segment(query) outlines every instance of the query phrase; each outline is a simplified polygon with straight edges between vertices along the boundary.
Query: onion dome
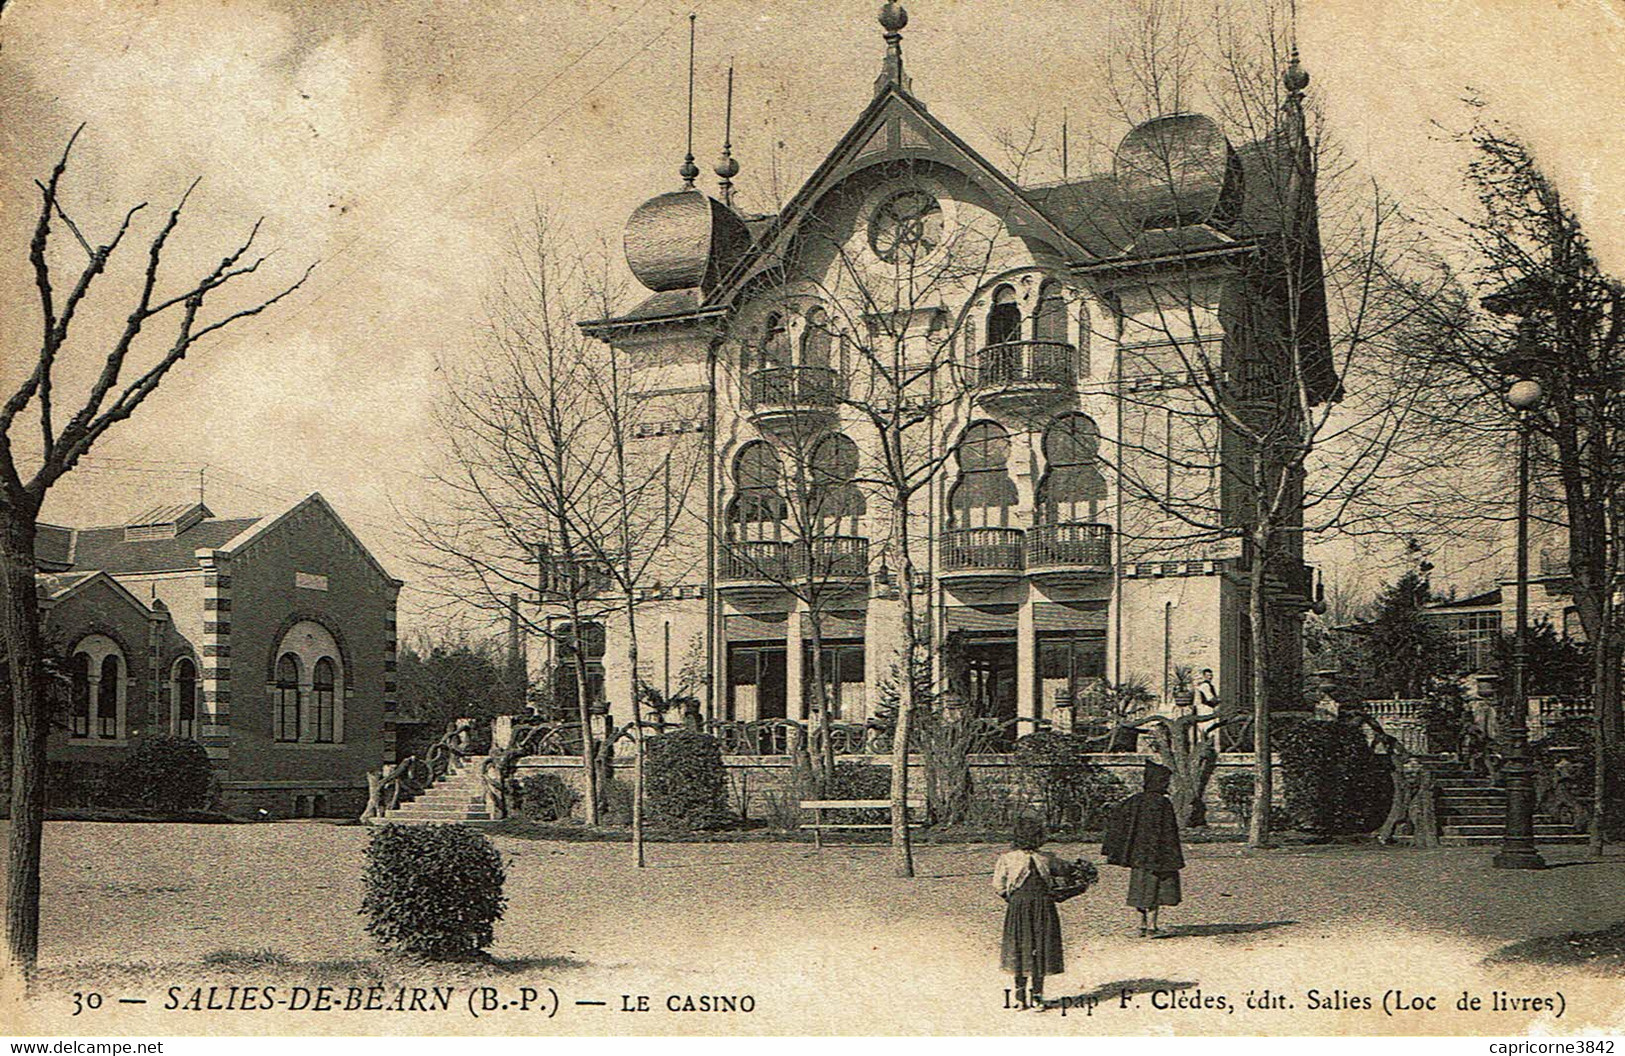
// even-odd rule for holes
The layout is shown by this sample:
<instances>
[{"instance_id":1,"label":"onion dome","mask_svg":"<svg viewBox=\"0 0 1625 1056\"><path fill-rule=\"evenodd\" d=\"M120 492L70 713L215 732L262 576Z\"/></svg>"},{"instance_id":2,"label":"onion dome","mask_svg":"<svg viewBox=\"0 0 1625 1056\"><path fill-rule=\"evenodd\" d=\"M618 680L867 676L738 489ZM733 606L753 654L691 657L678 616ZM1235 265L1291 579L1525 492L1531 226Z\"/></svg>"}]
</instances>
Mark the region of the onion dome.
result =
<instances>
[{"instance_id":1,"label":"onion dome","mask_svg":"<svg viewBox=\"0 0 1625 1056\"><path fill-rule=\"evenodd\" d=\"M749 230L741 219L728 207L697 190L687 189L658 195L639 206L629 218L623 239L627 264L642 284L654 292L698 288L709 290L737 263L752 242Z\"/></svg>"},{"instance_id":2,"label":"onion dome","mask_svg":"<svg viewBox=\"0 0 1625 1056\"><path fill-rule=\"evenodd\" d=\"M908 25L908 14L905 7L901 4L893 2L887 2L881 8L878 15L878 19L882 27L889 33L899 33Z\"/></svg>"},{"instance_id":3,"label":"onion dome","mask_svg":"<svg viewBox=\"0 0 1625 1056\"><path fill-rule=\"evenodd\" d=\"M1135 126L1122 140L1114 157L1114 176L1127 212L1127 220L1144 228L1164 228L1203 224L1222 227L1239 213L1242 191L1242 172L1239 158L1216 122L1206 115L1186 113L1162 116Z\"/></svg>"}]
</instances>

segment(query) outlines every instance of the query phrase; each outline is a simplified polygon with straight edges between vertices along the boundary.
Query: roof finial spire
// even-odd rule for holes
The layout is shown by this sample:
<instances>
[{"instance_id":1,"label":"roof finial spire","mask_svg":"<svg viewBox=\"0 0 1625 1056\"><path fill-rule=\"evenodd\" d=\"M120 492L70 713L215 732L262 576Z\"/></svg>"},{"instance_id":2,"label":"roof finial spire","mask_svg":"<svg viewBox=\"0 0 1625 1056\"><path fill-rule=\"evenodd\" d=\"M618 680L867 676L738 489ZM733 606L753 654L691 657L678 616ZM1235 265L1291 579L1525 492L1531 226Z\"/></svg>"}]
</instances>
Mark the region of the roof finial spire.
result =
<instances>
[{"instance_id":1,"label":"roof finial spire","mask_svg":"<svg viewBox=\"0 0 1625 1056\"><path fill-rule=\"evenodd\" d=\"M739 162L733 158L731 150L731 116L733 92L734 66L730 59L727 83L725 117L724 143L722 149L722 155L715 168L715 172L720 178L720 187L724 203L732 209L733 203L733 178L740 170Z\"/></svg>"},{"instance_id":2,"label":"roof finial spire","mask_svg":"<svg viewBox=\"0 0 1625 1056\"><path fill-rule=\"evenodd\" d=\"M689 16L690 24L687 109L687 134L685 159L679 171L684 183L684 189L693 189L699 170L694 161L693 144L693 110L695 63L695 25L698 15L692 12Z\"/></svg>"},{"instance_id":3,"label":"roof finial spire","mask_svg":"<svg viewBox=\"0 0 1625 1056\"><path fill-rule=\"evenodd\" d=\"M1301 104L1303 94L1310 80L1309 75L1302 67L1299 54L1297 34L1297 7L1296 0L1291 1L1289 13L1290 22L1289 29L1290 48L1288 65L1283 74L1283 82L1289 93L1289 103Z\"/></svg>"},{"instance_id":4,"label":"roof finial spire","mask_svg":"<svg viewBox=\"0 0 1625 1056\"><path fill-rule=\"evenodd\" d=\"M901 90L907 92L911 87L909 79L904 71L901 46L902 30L908 25L908 14L904 6L894 0L890 0L880 8L878 19L883 28L887 49L882 71L876 82L876 95L880 94L890 85L895 85Z\"/></svg>"}]
</instances>

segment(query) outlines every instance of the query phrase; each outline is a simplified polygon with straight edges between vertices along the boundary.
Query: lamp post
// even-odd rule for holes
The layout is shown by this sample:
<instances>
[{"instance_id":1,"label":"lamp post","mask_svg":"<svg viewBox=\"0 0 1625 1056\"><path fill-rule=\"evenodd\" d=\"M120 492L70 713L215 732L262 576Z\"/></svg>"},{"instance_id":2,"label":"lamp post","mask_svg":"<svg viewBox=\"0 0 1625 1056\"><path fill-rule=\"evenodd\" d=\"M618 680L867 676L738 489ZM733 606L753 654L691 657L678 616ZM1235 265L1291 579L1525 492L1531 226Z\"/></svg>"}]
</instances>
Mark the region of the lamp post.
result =
<instances>
[{"instance_id":1,"label":"lamp post","mask_svg":"<svg viewBox=\"0 0 1625 1056\"><path fill-rule=\"evenodd\" d=\"M1541 869L1546 865L1534 846L1534 791L1528 753L1528 702L1526 677L1528 606L1528 543L1531 413L1539 404L1543 394L1537 381L1525 379L1515 382L1506 393L1507 403L1517 412L1519 437L1518 462L1516 569L1516 620L1511 683L1511 713L1505 735L1506 821L1501 847L1492 862L1499 869Z\"/></svg>"}]
</instances>

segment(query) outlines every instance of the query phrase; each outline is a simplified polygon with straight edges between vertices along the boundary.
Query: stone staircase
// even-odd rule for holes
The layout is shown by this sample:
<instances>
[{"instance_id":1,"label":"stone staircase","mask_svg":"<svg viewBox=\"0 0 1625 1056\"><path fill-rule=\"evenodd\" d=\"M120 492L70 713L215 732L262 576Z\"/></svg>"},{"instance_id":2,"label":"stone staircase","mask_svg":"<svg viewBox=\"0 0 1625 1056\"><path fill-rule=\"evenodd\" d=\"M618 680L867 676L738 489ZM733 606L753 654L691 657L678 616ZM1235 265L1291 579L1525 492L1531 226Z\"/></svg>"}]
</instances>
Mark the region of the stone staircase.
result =
<instances>
[{"instance_id":1,"label":"stone staircase","mask_svg":"<svg viewBox=\"0 0 1625 1056\"><path fill-rule=\"evenodd\" d=\"M479 774L480 758L454 760L447 774L418 796L385 813L376 823L422 824L479 822L492 820L487 810Z\"/></svg>"},{"instance_id":2,"label":"stone staircase","mask_svg":"<svg viewBox=\"0 0 1625 1056\"><path fill-rule=\"evenodd\" d=\"M1507 807L1507 797L1504 788L1495 785L1487 778L1473 774L1466 766L1450 756L1428 756L1418 758L1433 774L1439 791L1439 821L1442 844L1446 846L1486 846L1500 843L1504 830ZM1535 818L1535 836L1537 844L1585 843L1586 835L1546 814L1538 812Z\"/></svg>"}]
</instances>

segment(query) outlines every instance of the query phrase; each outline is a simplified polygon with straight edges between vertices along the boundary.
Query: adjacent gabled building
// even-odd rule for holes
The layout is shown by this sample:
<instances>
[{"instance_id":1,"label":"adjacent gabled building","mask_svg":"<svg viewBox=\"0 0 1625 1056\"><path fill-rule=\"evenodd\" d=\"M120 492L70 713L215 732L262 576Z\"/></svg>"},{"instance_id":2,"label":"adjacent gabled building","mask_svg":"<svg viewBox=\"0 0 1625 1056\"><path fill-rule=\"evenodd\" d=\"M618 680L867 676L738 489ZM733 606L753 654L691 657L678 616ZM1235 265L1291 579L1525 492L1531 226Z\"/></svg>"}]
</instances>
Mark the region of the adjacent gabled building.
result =
<instances>
[{"instance_id":1,"label":"adjacent gabled building","mask_svg":"<svg viewBox=\"0 0 1625 1056\"><path fill-rule=\"evenodd\" d=\"M216 768L227 810L284 816L358 813L365 802L366 772L393 758L392 722L395 687L395 605L401 582L390 576L318 493L271 517L217 518L201 503L158 507L122 525L81 529L41 525L36 550L46 642L67 663L64 720L50 735L50 757L59 787L83 786L86 768L109 767L144 736L192 737L204 744Z\"/></svg>"}]
</instances>

